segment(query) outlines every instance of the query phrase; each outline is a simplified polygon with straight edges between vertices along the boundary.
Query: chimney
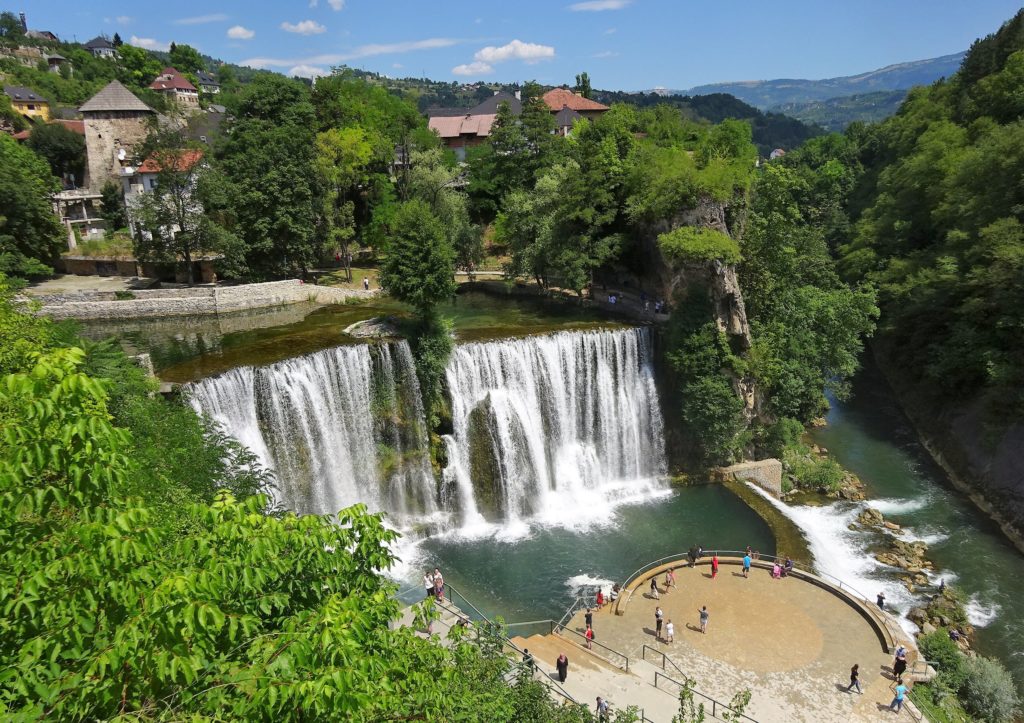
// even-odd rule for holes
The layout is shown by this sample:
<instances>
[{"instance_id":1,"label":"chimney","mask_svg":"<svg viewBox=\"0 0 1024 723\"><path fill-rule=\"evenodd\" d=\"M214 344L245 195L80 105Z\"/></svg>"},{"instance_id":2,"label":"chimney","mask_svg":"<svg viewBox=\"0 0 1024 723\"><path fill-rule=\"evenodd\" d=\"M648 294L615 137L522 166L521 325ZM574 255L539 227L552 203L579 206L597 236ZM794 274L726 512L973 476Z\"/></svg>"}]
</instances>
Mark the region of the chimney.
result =
<instances>
[{"instance_id":1,"label":"chimney","mask_svg":"<svg viewBox=\"0 0 1024 723\"><path fill-rule=\"evenodd\" d=\"M19 13L22 31L27 33L28 29L27 23L26 16L24 12Z\"/></svg>"}]
</instances>

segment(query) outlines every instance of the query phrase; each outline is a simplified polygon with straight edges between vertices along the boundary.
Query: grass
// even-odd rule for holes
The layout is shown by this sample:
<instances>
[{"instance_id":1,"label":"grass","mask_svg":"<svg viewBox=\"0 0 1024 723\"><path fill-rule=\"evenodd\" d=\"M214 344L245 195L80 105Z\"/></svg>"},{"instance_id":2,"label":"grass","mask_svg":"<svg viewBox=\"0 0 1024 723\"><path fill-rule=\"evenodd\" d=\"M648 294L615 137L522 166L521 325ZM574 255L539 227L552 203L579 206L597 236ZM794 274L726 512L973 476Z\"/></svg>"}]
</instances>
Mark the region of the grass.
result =
<instances>
[{"instance_id":1,"label":"grass","mask_svg":"<svg viewBox=\"0 0 1024 723\"><path fill-rule=\"evenodd\" d=\"M363 289L363 278L369 279L371 290L380 288L379 279L379 270L376 268L352 267L352 282L347 282L344 268L332 271L320 277L318 283L322 285L347 289Z\"/></svg>"},{"instance_id":2,"label":"grass","mask_svg":"<svg viewBox=\"0 0 1024 723\"><path fill-rule=\"evenodd\" d=\"M125 234L115 233L113 238L109 238L83 241L79 242L76 248L65 253L65 255L80 256L93 258L102 257L111 257L134 258L134 251L131 237Z\"/></svg>"}]
</instances>

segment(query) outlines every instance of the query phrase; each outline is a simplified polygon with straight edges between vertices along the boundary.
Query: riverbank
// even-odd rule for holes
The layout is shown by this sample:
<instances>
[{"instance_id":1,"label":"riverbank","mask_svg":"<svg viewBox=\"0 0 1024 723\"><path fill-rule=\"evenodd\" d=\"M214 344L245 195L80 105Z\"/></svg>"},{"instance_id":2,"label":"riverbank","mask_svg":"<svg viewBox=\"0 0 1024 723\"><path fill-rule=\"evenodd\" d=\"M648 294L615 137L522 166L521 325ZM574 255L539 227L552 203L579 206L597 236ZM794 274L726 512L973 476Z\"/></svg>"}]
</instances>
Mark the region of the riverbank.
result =
<instances>
[{"instance_id":1,"label":"riverbank","mask_svg":"<svg viewBox=\"0 0 1024 723\"><path fill-rule=\"evenodd\" d=\"M918 387L916 380L906 378L886 362L886 354L876 345L872 345L874 365L915 430L920 443L939 467L943 469L950 484L968 497L976 507L996 523L1009 540L1024 554L1024 455L1024 422L1009 423L1000 433L993 432L984 417L980 400L962 407L947 408L936 403L934 398Z\"/></svg>"}]
</instances>

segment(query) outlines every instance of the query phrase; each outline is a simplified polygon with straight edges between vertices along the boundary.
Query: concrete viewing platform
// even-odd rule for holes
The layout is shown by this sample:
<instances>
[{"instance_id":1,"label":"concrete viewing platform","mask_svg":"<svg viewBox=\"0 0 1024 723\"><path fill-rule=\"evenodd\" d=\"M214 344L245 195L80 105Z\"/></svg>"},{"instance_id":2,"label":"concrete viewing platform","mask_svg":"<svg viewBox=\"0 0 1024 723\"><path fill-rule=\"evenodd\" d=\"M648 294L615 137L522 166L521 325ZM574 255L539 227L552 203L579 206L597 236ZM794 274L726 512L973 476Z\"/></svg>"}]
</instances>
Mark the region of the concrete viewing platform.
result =
<instances>
[{"instance_id":1,"label":"concrete viewing platform","mask_svg":"<svg viewBox=\"0 0 1024 723\"><path fill-rule=\"evenodd\" d=\"M906 705L900 717L886 709L892 699L891 648L904 643L910 650L910 673L914 668L915 645L888 615L835 584L801 571L775 580L767 563L757 561L748 578L743 578L740 558L721 558L717 578L712 579L710 561L705 557L692 569L685 558L664 563L630 580L616 603L594 612L595 641L629 657L630 671L618 670L620 688L612 687L605 696L620 708L639 703L651 721L671 720L680 686L659 676L656 687L672 694L666 704L643 704L652 697L649 691L634 701L622 676L638 677L650 688L655 670L678 682L688 677L696 681L696 691L727 704L737 692L747 688L753 694L744 714L761 723L797 721L836 721L921 720L920 715ZM662 607L665 622L674 623L674 643L655 636L655 606ZM863 695L845 692L851 667L859 663ZM569 630L579 632L586 630L582 609L568 623ZM709 622L706 634L699 632L699 609L707 605ZM664 590L665 569L675 569L676 588ZM650 577L656 577L661 599L651 597ZM562 637L575 648L579 636L563 631ZM614 654L607 654L608 662L621 663ZM591 654L580 649L574 657ZM593 653L604 654L596 645ZM570 667L569 684L575 671Z\"/></svg>"}]
</instances>

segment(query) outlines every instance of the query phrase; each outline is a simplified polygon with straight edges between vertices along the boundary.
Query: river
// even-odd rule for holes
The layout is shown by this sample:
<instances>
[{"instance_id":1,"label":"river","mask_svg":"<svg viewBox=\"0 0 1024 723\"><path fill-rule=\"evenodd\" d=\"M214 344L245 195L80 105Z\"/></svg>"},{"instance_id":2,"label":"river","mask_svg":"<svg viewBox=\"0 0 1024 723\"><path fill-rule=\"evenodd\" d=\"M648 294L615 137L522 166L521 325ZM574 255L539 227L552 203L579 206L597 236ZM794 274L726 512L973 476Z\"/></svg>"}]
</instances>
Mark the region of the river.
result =
<instances>
[{"instance_id":1,"label":"river","mask_svg":"<svg viewBox=\"0 0 1024 723\"><path fill-rule=\"evenodd\" d=\"M856 378L852 400L834 404L827 418L828 425L812 432L816 443L827 448L839 463L859 476L866 484L870 505L881 510L888 519L910 529L906 538L923 539L930 544L928 557L938 566L941 577L961 588L969 596L968 613L977 630L976 648L984 654L999 658L1010 668L1019 686L1024 685L1024 558L1002 534L998 527L950 484L943 471L930 459L878 370L870 366ZM842 505L833 505L830 510L838 512Z\"/></svg>"}]
</instances>

